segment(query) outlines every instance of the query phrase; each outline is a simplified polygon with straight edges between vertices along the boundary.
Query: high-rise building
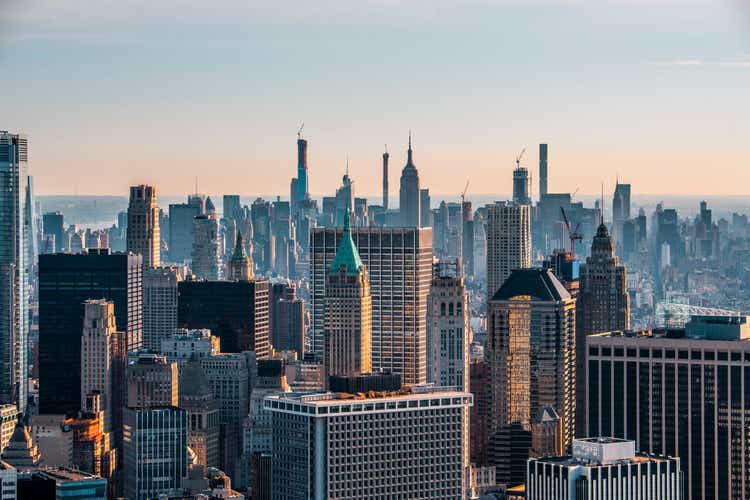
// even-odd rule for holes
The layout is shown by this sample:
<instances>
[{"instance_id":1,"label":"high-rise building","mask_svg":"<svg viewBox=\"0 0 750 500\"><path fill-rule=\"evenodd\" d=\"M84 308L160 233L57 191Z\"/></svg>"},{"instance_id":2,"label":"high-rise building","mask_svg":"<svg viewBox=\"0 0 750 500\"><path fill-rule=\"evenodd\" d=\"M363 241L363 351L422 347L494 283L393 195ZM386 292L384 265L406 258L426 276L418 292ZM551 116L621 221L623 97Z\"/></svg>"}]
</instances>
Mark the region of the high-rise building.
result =
<instances>
[{"instance_id":1,"label":"high-rise building","mask_svg":"<svg viewBox=\"0 0 750 500\"><path fill-rule=\"evenodd\" d=\"M368 271L372 304L372 371L385 371L401 375L404 384L424 383L426 379L426 301L430 286L432 271L431 229L411 227L398 229L352 228L352 237L362 260ZM334 228L314 228L311 240L310 261L311 305L313 331L309 339L311 343L310 355L319 360L323 359L326 277L343 235L343 230Z\"/></svg>"},{"instance_id":2,"label":"high-rise building","mask_svg":"<svg viewBox=\"0 0 750 500\"><path fill-rule=\"evenodd\" d=\"M629 328L630 322L629 295L627 289L626 268L620 265L614 252L613 243L606 226L601 223L593 240L590 256L580 269L579 286L576 313L576 351L581 354L577 357L576 369L577 385L577 410L581 416L586 412L585 389L587 384L585 378L585 340L587 335L616 330L625 330ZM577 436L587 435L582 418L577 423Z\"/></svg>"},{"instance_id":3,"label":"high-rise building","mask_svg":"<svg viewBox=\"0 0 750 500\"><path fill-rule=\"evenodd\" d=\"M156 203L156 186L139 185L130 187L130 198L128 210L127 239L127 251L142 255L144 268L161 266L160 252L161 242L159 220L159 209Z\"/></svg>"},{"instance_id":4,"label":"high-rise building","mask_svg":"<svg viewBox=\"0 0 750 500\"><path fill-rule=\"evenodd\" d=\"M131 408L144 408L178 406L178 375L177 364L169 361L163 356L144 352L140 352L129 358L126 370L126 380L127 396L126 407Z\"/></svg>"},{"instance_id":5,"label":"high-rise building","mask_svg":"<svg viewBox=\"0 0 750 500\"><path fill-rule=\"evenodd\" d=\"M193 229L194 219L201 213L200 208L188 203L181 204L169 204L169 261L181 264L191 259L193 240Z\"/></svg>"},{"instance_id":6,"label":"high-rise building","mask_svg":"<svg viewBox=\"0 0 750 500\"><path fill-rule=\"evenodd\" d=\"M387 211L389 207L389 193L388 172L388 168L389 154L386 148L383 154L383 161L382 180L383 184L382 205L384 210Z\"/></svg>"},{"instance_id":7,"label":"high-rise building","mask_svg":"<svg viewBox=\"0 0 750 500\"><path fill-rule=\"evenodd\" d=\"M539 144L539 195L540 199L548 194L548 144Z\"/></svg>"},{"instance_id":8,"label":"high-rise building","mask_svg":"<svg viewBox=\"0 0 750 500\"><path fill-rule=\"evenodd\" d=\"M421 203L420 194L420 181L418 171L413 163L411 141L411 135L410 133L407 157L407 162L402 171L400 181L399 202L399 208L401 219L401 227L407 228L416 227L420 227L420 207Z\"/></svg>"},{"instance_id":9,"label":"high-rise building","mask_svg":"<svg viewBox=\"0 0 750 500\"><path fill-rule=\"evenodd\" d=\"M490 434L506 432L509 425L530 423L545 408L552 408L562 420L562 442L566 448L572 443L575 423L575 301L550 270L534 269L515 269L494 295L488 305L488 340L484 355L490 367L491 393Z\"/></svg>"},{"instance_id":10,"label":"high-rise building","mask_svg":"<svg viewBox=\"0 0 750 500\"><path fill-rule=\"evenodd\" d=\"M115 384L115 373L124 368L115 366L124 362L123 357L117 358L117 348L118 336L113 302L101 299L97 300L92 299L85 302L83 328L81 339L81 401L80 408L86 408L87 398L96 393L99 399L99 407L104 414L103 419L103 432L109 432L113 429L112 425L114 412L122 405L122 399L119 395L119 389Z\"/></svg>"},{"instance_id":11,"label":"high-rise building","mask_svg":"<svg viewBox=\"0 0 750 500\"><path fill-rule=\"evenodd\" d=\"M73 436L73 454L72 465L78 469L105 478L111 478L117 466L116 460L117 454L111 438L111 434L106 430L105 415L101 407L101 398L99 392L92 392L88 396L81 412L77 418L73 419L70 425Z\"/></svg>"},{"instance_id":12,"label":"high-rise building","mask_svg":"<svg viewBox=\"0 0 750 500\"><path fill-rule=\"evenodd\" d=\"M62 213L58 211L45 213L42 217L43 223L43 232L45 244L46 245L48 235L53 238L48 244L53 244L53 248L41 248L42 253L49 253L62 252L67 249L64 224L64 217Z\"/></svg>"},{"instance_id":13,"label":"high-rise building","mask_svg":"<svg viewBox=\"0 0 750 500\"><path fill-rule=\"evenodd\" d=\"M420 191L420 227L432 227L432 221L431 200L429 190L428 188L421 188Z\"/></svg>"},{"instance_id":14,"label":"high-rise building","mask_svg":"<svg viewBox=\"0 0 750 500\"><path fill-rule=\"evenodd\" d=\"M191 258L192 257L191 269L194 275L205 280L218 280L222 278L222 253L220 249L219 238L219 225L218 220L215 216L207 215L201 215L194 218L193 223L193 237Z\"/></svg>"},{"instance_id":15,"label":"high-rise building","mask_svg":"<svg viewBox=\"0 0 750 500\"><path fill-rule=\"evenodd\" d=\"M274 349L278 351L296 351L298 359L302 359L304 355L305 325L305 313L304 300L298 297L294 283L282 283L271 284L269 296L270 314L270 340Z\"/></svg>"},{"instance_id":16,"label":"high-rise building","mask_svg":"<svg viewBox=\"0 0 750 500\"><path fill-rule=\"evenodd\" d=\"M433 274L430 292L427 299L427 382L446 387L455 387L462 391L469 391L469 347L470 341L468 296L461 270L460 260L453 263L438 263L433 266Z\"/></svg>"},{"instance_id":17,"label":"high-rise building","mask_svg":"<svg viewBox=\"0 0 750 500\"><path fill-rule=\"evenodd\" d=\"M613 231L613 237L618 247L621 247L623 236L623 226L625 222L631 218L630 214L631 210L631 185L617 182L612 201Z\"/></svg>"},{"instance_id":18,"label":"high-rise building","mask_svg":"<svg viewBox=\"0 0 750 500\"><path fill-rule=\"evenodd\" d=\"M468 487L468 412L472 402L471 394L417 386L388 394L356 400L336 393L300 395L293 392L265 398L265 409L272 414L273 439L272 466L273 500L364 498L464 498ZM418 464L413 460L419 455ZM371 471L378 471L375 478Z\"/></svg>"},{"instance_id":19,"label":"high-rise building","mask_svg":"<svg viewBox=\"0 0 750 500\"><path fill-rule=\"evenodd\" d=\"M212 334L219 337L222 352L231 352L254 351L258 359L267 359L270 354L269 329L269 283L265 280L241 281L199 281L185 280L178 284L178 324L179 328L196 329L206 328L211 330Z\"/></svg>"},{"instance_id":20,"label":"high-rise building","mask_svg":"<svg viewBox=\"0 0 750 500\"><path fill-rule=\"evenodd\" d=\"M532 500L683 500L683 479L680 458L640 454L636 454L634 441L606 437L578 439L573 442L571 455L529 459L526 480L526 500Z\"/></svg>"},{"instance_id":21,"label":"high-rise building","mask_svg":"<svg viewBox=\"0 0 750 500\"><path fill-rule=\"evenodd\" d=\"M8 444L3 451L1 457L2 461L16 468L29 468L44 464L44 459L41 454L38 446L32 439L25 424L19 420Z\"/></svg>"},{"instance_id":22,"label":"high-rise building","mask_svg":"<svg viewBox=\"0 0 750 500\"><path fill-rule=\"evenodd\" d=\"M252 257L246 253L241 233L238 231L233 254L229 263L229 280L234 281L248 281L254 279Z\"/></svg>"},{"instance_id":23,"label":"high-rise building","mask_svg":"<svg viewBox=\"0 0 750 500\"><path fill-rule=\"evenodd\" d=\"M531 267L530 206L496 202L498 203L487 205L487 271L488 296L490 299L510 275L513 270Z\"/></svg>"},{"instance_id":24,"label":"high-rise building","mask_svg":"<svg viewBox=\"0 0 750 500\"><path fill-rule=\"evenodd\" d=\"M529 192L529 176L528 169L520 166L520 161L513 172L513 203L521 205L526 204L530 204L531 200Z\"/></svg>"},{"instance_id":25,"label":"high-rise building","mask_svg":"<svg viewBox=\"0 0 750 500\"><path fill-rule=\"evenodd\" d=\"M189 424L188 437L188 445L195 454L197 463L206 466L218 466L220 462L220 412L219 407L199 359L195 358L186 362L180 369L179 388L179 407L187 411Z\"/></svg>"},{"instance_id":26,"label":"high-rise building","mask_svg":"<svg viewBox=\"0 0 750 500\"><path fill-rule=\"evenodd\" d=\"M144 270L143 279L143 347L154 352L159 352L162 340L171 336L177 327L178 293L178 284L182 279L179 268L175 267L159 267Z\"/></svg>"},{"instance_id":27,"label":"high-rise building","mask_svg":"<svg viewBox=\"0 0 750 500\"><path fill-rule=\"evenodd\" d=\"M750 498L750 482L747 465L750 461L750 438L747 431L750 421L750 409L746 403L750 398L750 324L745 316L693 316L683 329L600 333L587 337L587 428L590 435L606 435L635 441L637 449L650 454L679 456L684 473L683 482L686 498L694 498L738 500Z\"/></svg>"},{"instance_id":28,"label":"high-rise building","mask_svg":"<svg viewBox=\"0 0 750 500\"><path fill-rule=\"evenodd\" d=\"M324 359L327 376L346 376L370 373L372 369L371 346L371 336L372 302L367 271L360 257L351 235L350 216L347 211L344 221L343 235L326 277L325 292L325 320L324 325L325 347Z\"/></svg>"},{"instance_id":29,"label":"high-rise building","mask_svg":"<svg viewBox=\"0 0 750 500\"><path fill-rule=\"evenodd\" d=\"M242 211L240 201L240 195L224 195L223 198L222 212L223 218L228 219L240 219Z\"/></svg>"},{"instance_id":30,"label":"high-rise building","mask_svg":"<svg viewBox=\"0 0 750 500\"><path fill-rule=\"evenodd\" d=\"M142 346L142 260L140 256L129 254L109 254L107 249L90 251L86 254L52 254L39 256L39 341L40 413L76 415L81 406L81 339L84 323L84 302L88 299L105 299L113 302L117 328L124 333L124 350L133 351Z\"/></svg>"},{"instance_id":31,"label":"high-rise building","mask_svg":"<svg viewBox=\"0 0 750 500\"><path fill-rule=\"evenodd\" d=\"M297 196L298 203L305 200L309 197L308 178L307 148L308 142L302 138L300 133L298 133L297 146L298 155Z\"/></svg>"},{"instance_id":32,"label":"high-rise building","mask_svg":"<svg viewBox=\"0 0 750 500\"><path fill-rule=\"evenodd\" d=\"M129 408L125 410L125 419L123 431L124 439L124 460L123 473L124 497L130 500L149 500L163 495L174 496L181 494L183 481L188 472L188 423L186 410L173 406L159 406L147 408Z\"/></svg>"},{"instance_id":33,"label":"high-rise building","mask_svg":"<svg viewBox=\"0 0 750 500\"><path fill-rule=\"evenodd\" d=\"M487 450L488 446L491 399L491 388L488 363L484 359L472 361L470 365L470 389L473 396L474 405L470 409L470 451L471 463L483 465L488 463Z\"/></svg>"},{"instance_id":34,"label":"high-rise building","mask_svg":"<svg viewBox=\"0 0 750 500\"><path fill-rule=\"evenodd\" d=\"M3 291L0 295L0 404L17 404L22 412L26 409L28 386L29 278L28 245L30 236L27 225L28 153L28 140L26 136L0 131L0 287Z\"/></svg>"}]
</instances>

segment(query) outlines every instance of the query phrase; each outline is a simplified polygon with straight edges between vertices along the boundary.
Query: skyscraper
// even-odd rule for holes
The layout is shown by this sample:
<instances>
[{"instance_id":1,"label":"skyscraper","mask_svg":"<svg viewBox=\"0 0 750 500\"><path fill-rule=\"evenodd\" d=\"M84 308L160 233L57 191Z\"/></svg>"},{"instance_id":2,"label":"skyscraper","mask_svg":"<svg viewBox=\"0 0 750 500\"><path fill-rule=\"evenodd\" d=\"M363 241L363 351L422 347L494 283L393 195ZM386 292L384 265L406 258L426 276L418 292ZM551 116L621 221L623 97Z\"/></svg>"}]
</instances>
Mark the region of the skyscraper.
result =
<instances>
[{"instance_id":1,"label":"skyscraper","mask_svg":"<svg viewBox=\"0 0 750 500\"><path fill-rule=\"evenodd\" d=\"M252 257L246 253L242 235L238 232L234 250L229 265L229 280L240 281L248 281L254 278Z\"/></svg>"},{"instance_id":2,"label":"skyscraper","mask_svg":"<svg viewBox=\"0 0 750 500\"><path fill-rule=\"evenodd\" d=\"M296 351L298 359L303 359L305 350L304 342L305 332L305 313L304 300L297 296L295 284L291 283L274 283L269 290L270 322L270 340L273 347L278 351Z\"/></svg>"},{"instance_id":3,"label":"skyscraper","mask_svg":"<svg viewBox=\"0 0 750 500\"><path fill-rule=\"evenodd\" d=\"M614 252L612 240L608 233L606 225L601 223L593 240L591 250L591 255L580 269L579 286L577 301L576 332L576 351L581 354L577 358L577 408L580 415L585 414L585 389L587 384L585 377L585 340L587 335L616 330L624 330L629 328L630 322L629 295L627 289L626 268L620 265ZM577 436L586 436L582 418L577 423Z\"/></svg>"},{"instance_id":4,"label":"skyscraper","mask_svg":"<svg viewBox=\"0 0 750 500\"><path fill-rule=\"evenodd\" d=\"M567 448L572 442L575 423L575 301L550 270L534 269L515 269L494 295L488 305L488 338L485 355L490 367L491 391L490 433L506 432L508 425L529 422L547 407L552 408L562 419L562 442Z\"/></svg>"},{"instance_id":5,"label":"skyscraper","mask_svg":"<svg viewBox=\"0 0 750 500\"><path fill-rule=\"evenodd\" d=\"M325 338L325 352L324 357L327 376L346 376L370 373L372 369L371 348L371 332L372 306L369 281L366 269L360 257L351 235L350 216L347 211L344 221L343 235L326 277L324 334Z\"/></svg>"},{"instance_id":6,"label":"skyscraper","mask_svg":"<svg viewBox=\"0 0 750 500\"><path fill-rule=\"evenodd\" d=\"M115 365L125 360L117 357L117 330L113 302L105 300L96 300L92 299L85 302L84 311L83 333L81 339L81 409L86 408L86 401L93 393L97 393L99 398L99 406L104 415L104 432L109 432L113 429L112 424L115 407L122 404L122 399L114 392L120 389L115 386L115 373L125 367Z\"/></svg>"},{"instance_id":7,"label":"skyscraper","mask_svg":"<svg viewBox=\"0 0 750 500\"><path fill-rule=\"evenodd\" d=\"M178 283L183 280L178 267L159 267L144 270L143 279L143 344L145 348L155 352L159 351L162 339L170 337L177 327L178 291Z\"/></svg>"},{"instance_id":8,"label":"skyscraper","mask_svg":"<svg viewBox=\"0 0 750 500\"><path fill-rule=\"evenodd\" d=\"M432 227L432 212L430 207L431 203L429 188L421 188L420 191L420 227Z\"/></svg>"},{"instance_id":9,"label":"skyscraper","mask_svg":"<svg viewBox=\"0 0 750 500\"><path fill-rule=\"evenodd\" d=\"M747 431L750 425L750 324L745 316L693 316L684 329L656 330L600 333L587 337L587 428L590 435L607 435L636 441L636 449L646 453L680 457L684 472L683 483L686 498L699 499L738 500L750 498L750 482L747 465L750 461L750 438Z\"/></svg>"},{"instance_id":10,"label":"skyscraper","mask_svg":"<svg viewBox=\"0 0 750 500\"><path fill-rule=\"evenodd\" d=\"M467 392L469 388L469 307L468 296L461 270L460 260L454 263L439 263L434 265L431 288L427 300L427 381L443 387L455 387Z\"/></svg>"},{"instance_id":11,"label":"skyscraper","mask_svg":"<svg viewBox=\"0 0 750 500\"><path fill-rule=\"evenodd\" d=\"M178 371L176 362L169 362L165 356L141 352L128 359L128 365L126 369L126 382L127 395L126 406L130 408L143 408L173 406L178 406Z\"/></svg>"},{"instance_id":12,"label":"skyscraper","mask_svg":"<svg viewBox=\"0 0 750 500\"><path fill-rule=\"evenodd\" d=\"M305 200L309 197L308 178L307 147L307 141L301 137L301 133L298 133L297 146L298 156L297 197L298 202L301 202Z\"/></svg>"},{"instance_id":13,"label":"skyscraper","mask_svg":"<svg viewBox=\"0 0 750 500\"><path fill-rule=\"evenodd\" d=\"M219 227L218 220L215 216L207 215L200 215L194 218L193 227L192 260L191 269L196 276L205 280L218 280L222 278L222 267L221 254L219 242Z\"/></svg>"},{"instance_id":14,"label":"skyscraper","mask_svg":"<svg viewBox=\"0 0 750 500\"><path fill-rule=\"evenodd\" d=\"M29 271L28 253L27 200L28 178L28 140L26 136L0 131L0 291L0 374L0 404L16 403L21 411L25 410L27 398L28 361Z\"/></svg>"},{"instance_id":15,"label":"skyscraper","mask_svg":"<svg viewBox=\"0 0 750 500\"><path fill-rule=\"evenodd\" d=\"M389 205L389 193L388 172L388 168L389 154L386 147L386 149L383 154L382 180L383 184L383 190L382 201L383 209L387 212Z\"/></svg>"},{"instance_id":16,"label":"skyscraper","mask_svg":"<svg viewBox=\"0 0 750 500\"><path fill-rule=\"evenodd\" d=\"M548 144L539 144L539 195L540 199L547 195L548 189Z\"/></svg>"},{"instance_id":17,"label":"skyscraper","mask_svg":"<svg viewBox=\"0 0 750 500\"><path fill-rule=\"evenodd\" d=\"M530 206L498 202L487 206L487 269L488 297L492 297L509 276L513 270L531 267Z\"/></svg>"},{"instance_id":18,"label":"skyscraper","mask_svg":"<svg viewBox=\"0 0 750 500\"><path fill-rule=\"evenodd\" d=\"M362 260L368 271L372 304L372 371L386 371L401 375L404 384L423 383L426 379L426 301L430 286L432 271L431 229L414 227L397 229L363 228L352 228L352 237ZM311 345L310 355L322 361L324 345L324 332L326 277L343 235L343 230L334 228L315 228L311 238L310 267L312 330L309 340Z\"/></svg>"},{"instance_id":19,"label":"skyscraper","mask_svg":"<svg viewBox=\"0 0 750 500\"><path fill-rule=\"evenodd\" d=\"M170 262L181 263L191 259L192 246L193 242L193 228L194 220L200 213L200 208L195 206L195 204L184 203L182 204L169 204L169 258Z\"/></svg>"},{"instance_id":20,"label":"skyscraper","mask_svg":"<svg viewBox=\"0 0 750 500\"><path fill-rule=\"evenodd\" d=\"M127 238L127 251L142 255L144 268L160 266L160 244L161 246L159 219L159 209L156 203L156 186L139 185L130 187L130 197L128 211Z\"/></svg>"},{"instance_id":21,"label":"skyscraper","mask_svg":"<svg viewBox=\"0 0 750 500\"><path fill-rule=\"evenodd\" d=\"M621 248L623 236L623 226L625 222L631 218L630 214L631 210L631 185L617 182L612 201L613 229L613 235L616 245Z\"/></svg>"},{"instance_id":22,"label":"skyscraper","mask_svg":"<svg viewBox=\"0 0 750 500\"><path fill-rule=\"evenodd\" d=\"M520 166L520 161L519 163L513 172L513 202L516 204L531 204L531 199L529 193L529 178L528 169Z\"/></svg>"},{"instance_id":23,"label":"skyscraper","mask_svg":"<svg viewBox=\"0 0 750 500\"><path fill-rule=\"evenodd\" d=\"M84 302L88 299L106 299L113 302L117 328L125 333L125 349L132 351L141 348L143 311L142 306L142 257L130 254L109 254L107 249L90 251L86 254L52 254L39 256L39 344L40 414L62 414L75 415L81 407L80 381L81 337L83 332Z\"/></svg>"},{"instance_id":24,"label":"skyscraper","mask_svg":"<svg viewBox=\"0 0 750 500\"><path fill-rule=\"evenodd\" d=\"M179 407L187 411L189 424L188 439L188 444L195 454L199 464L210 466L218 466L220 462L220 421L219 406L214 396L203 368L198 359L191 359L180 368L179 391Z\"/></svg>"},{"instance_id":25,"label":"skyscraper","mask_svg":"<svg viewBox=\"0 0 750 500\"><path fill-rule=\"evenodd\" d=\"M224 195L223 198L222 212L223 218L228 219L233 219L235 220L240 218L241 213L240 196L238 195Z\"/></svg>"},{"instance_id":26,"label":"skyscraper","mask_svg":"<svg viewBox=\"0 0 750 500\"><path fill-rule=\"evenodd\" d=\"M62 252L68 248L65 240L64 215L60 212L49 212L42 215L44 241L46 242L48 237L52 237L50 243L54 243L51 248L45 244L41 249L42 253L47 253Z\"/></svg>"},{"instance_id":27,"label":"skyscraper","mask_svg":"<svg viewBox=\"0 0 750 500\"><path fill-rule=\"evenodd\" d=\"M399 208L401 219L401 226L405 228L416 227L420 227L420 206L421 202L420 197L420 181L418 172L413 163L411 141L411 132L409 137L407 163L403 169L400 180L399 203Z\"/></svg>"}]
</instances>

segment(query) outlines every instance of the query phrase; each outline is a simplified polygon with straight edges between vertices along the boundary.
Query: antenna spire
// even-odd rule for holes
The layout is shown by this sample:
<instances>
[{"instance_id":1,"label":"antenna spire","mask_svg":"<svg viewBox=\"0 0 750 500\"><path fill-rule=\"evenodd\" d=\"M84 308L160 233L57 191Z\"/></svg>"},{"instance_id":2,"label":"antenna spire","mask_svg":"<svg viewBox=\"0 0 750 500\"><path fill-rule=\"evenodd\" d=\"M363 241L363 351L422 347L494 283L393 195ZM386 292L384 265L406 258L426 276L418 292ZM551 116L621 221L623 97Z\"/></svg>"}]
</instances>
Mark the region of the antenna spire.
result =
<instances>
[{"instance_id":1,"label":"antenna spire","mask_svg":"<svg viewBox=\"0 0 750 500\"><path fill-rule=\"evenodd\" d=\"M604 226L604 182L602 182L601 187L601 194L600 213L600 224Z\"/></svg>"}]
</instances>

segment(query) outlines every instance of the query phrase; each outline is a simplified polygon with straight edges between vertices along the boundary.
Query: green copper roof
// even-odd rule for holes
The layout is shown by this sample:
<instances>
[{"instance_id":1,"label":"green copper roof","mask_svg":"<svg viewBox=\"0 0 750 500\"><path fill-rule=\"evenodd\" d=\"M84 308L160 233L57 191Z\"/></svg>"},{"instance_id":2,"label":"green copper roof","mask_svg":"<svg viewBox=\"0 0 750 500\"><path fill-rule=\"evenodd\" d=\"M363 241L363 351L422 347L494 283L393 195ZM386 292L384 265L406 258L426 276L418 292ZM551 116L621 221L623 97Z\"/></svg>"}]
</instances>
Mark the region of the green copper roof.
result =
<instances>
[{"instance_id":1,"label":"green copper roof","mask_svg":"<svg viewBox=\"0 0 750 500\"><path fill-rule=\"evenodd\" d=\"M350 218L348 209L345 214L343 235L330 268L330 273L338 273L341 268L345 266L347 274L357 274L363 266L360 256L351 235Z\"/></svg>"},{"instance_id":2,"label":"green copper roof","mask_svg":"<svg viewBox=\"0 0 750 500\"><path fill-rule=\"evenodd\" d=\"M244 248L241 232L238 231L237 234L236 243L232 258L233 261L241 261L246 259L247 255Z\"/></svg>"}]
</instances>

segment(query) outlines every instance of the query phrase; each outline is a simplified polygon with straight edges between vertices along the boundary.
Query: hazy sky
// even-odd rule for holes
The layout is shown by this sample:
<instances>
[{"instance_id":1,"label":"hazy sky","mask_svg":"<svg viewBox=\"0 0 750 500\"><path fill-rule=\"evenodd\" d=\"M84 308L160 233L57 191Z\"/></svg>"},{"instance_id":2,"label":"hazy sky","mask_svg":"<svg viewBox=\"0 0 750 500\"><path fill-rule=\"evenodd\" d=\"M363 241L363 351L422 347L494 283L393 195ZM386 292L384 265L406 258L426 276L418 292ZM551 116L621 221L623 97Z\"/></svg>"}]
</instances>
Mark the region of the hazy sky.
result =
<instances>
[{"instance_id":1,"label":"hazy sky","mask_svg":"<svg viewBox=\"0 0 750 500\"><path fill-rule=\"evenodd\" d=\"M597 193L603 180L609 193L616 176L632 183L635 193L747 194L750 183L750 9L746 0L257 0L0 0L0 128L28 133L38 193L126 194L130 183L155 183L164 195L191 192L196 174L204 192L288 194L289 179L296 174L296 129L303 120L310 145L310 187L313 194L333 193L344 171L348 153L357 195L379 195L381 153L386 142L391 153L391 192L395 195L409 129L413 129L415 160L423 183L434 193L459 193L468 177L474 193L509 193L515 156L526 145L536 193L537 142L550 142L550 190Z\"/></svg>"}]
</instances>

